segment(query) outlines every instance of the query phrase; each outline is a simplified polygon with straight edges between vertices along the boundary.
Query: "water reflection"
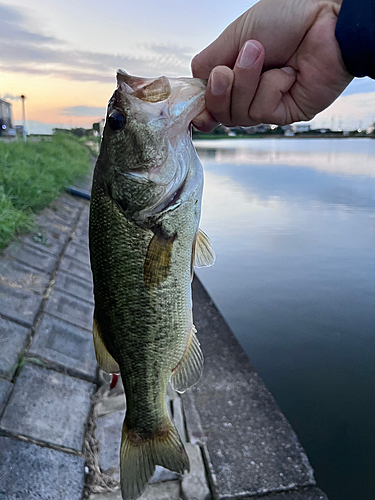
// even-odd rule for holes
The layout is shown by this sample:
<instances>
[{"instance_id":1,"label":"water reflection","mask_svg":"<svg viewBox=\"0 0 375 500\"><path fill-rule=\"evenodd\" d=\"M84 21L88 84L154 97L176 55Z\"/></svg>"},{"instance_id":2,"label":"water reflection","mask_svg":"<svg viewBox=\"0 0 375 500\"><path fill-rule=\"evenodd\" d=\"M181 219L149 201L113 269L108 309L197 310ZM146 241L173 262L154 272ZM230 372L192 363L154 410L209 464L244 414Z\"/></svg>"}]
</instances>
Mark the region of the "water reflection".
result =
<instances>
[{"instance_id":1,"label":"water reflection","mask_svg":"<svg viewBox=\"0 0 375 500\"><path fill-rule=\"evenodd\" d=\"M375 491L373 468L375 441L373 430L375 375L374 367L375 337L375 141L367 140L324 140L203 141L197 144L205 169L205 186L201 226L211 237L218 258L214 268L197 272L245 349L295 428L315 467L319 484L332 500L373 499Z\"/></svg>"},{"instance_id":2,"label":"water reflection","mask_svg":"<svg viewBox=\"0 0 375 500\"><path fill-rule=\"evenodd\" d=\"M217 141L197 141L196 146L202 159L210 159L219 164L230 162L239 165L257 164L262 165L286 165L299 168L303 166L330 173L354 175L362 175L375 177L375 170L374 145L372 139L338 139L334 140L320 139L268 139L258 140L254 139L244 140L232 140Z\"/></svg>"}]
</instances>

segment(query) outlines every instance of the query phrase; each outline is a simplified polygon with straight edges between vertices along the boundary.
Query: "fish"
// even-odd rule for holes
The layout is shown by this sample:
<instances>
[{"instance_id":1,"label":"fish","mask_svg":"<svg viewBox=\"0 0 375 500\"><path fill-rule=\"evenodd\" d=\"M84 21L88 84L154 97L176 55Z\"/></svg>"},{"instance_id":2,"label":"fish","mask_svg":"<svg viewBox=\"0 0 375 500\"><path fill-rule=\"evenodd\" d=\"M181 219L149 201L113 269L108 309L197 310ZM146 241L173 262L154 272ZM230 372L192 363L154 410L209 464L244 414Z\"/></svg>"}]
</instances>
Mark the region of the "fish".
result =
<instances>
[{"instance_id":1,"label":"fish","mask_svg":"<svg viewBox=\"0 0 375 500\"><path fill-rule=\"evenodd\" d=\"M121 373L126 399L126 411L122 431L120 453L120 481L123 500L135 500L141 495L158 465L181 474L189 470L189 459L181 439L169 415L166 397L168 382L180 394L199 380L203 366L203 356L193 323L191 283L194 267L212 266L215 256L209 238L199 227L203 184L203 169L191 139L191 122L205 107L206 82L193 78L145 78L132 76L122 70L117 70L117 88L109 101L100 151L94 170L90 207L89 242L95 301L93 336L97 362L107 373Z\"/></svg>"}]
</instances>

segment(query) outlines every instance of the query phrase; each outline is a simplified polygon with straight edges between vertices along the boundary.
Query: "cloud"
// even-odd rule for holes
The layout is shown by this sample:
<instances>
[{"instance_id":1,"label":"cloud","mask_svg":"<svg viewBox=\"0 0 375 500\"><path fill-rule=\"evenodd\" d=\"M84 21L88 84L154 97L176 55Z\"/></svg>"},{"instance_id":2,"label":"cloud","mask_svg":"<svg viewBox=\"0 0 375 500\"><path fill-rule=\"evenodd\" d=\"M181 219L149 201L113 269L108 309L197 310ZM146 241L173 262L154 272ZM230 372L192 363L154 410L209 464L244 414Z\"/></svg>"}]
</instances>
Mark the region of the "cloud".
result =
<instances>
[{"instance_id":1,"label":"cloud","mask_svg":"<svg viewBox=\"0 0 375 500\"><path fill-rule=\"evenodd\" d=\"M8 101L13 101L20 100L21 98L20 96L14 95L7 93L1 97L1 98Z\"/></svg>"},{"instance_id":2,"label":"cloud","mask_svg":"<svg viewBox=\"0 0 375 500\"><path fill-rule=\"evenodd\" d=\"M32 43L58 43L57 39L53 37L43 35L43 34L31 32L23 25L27 23L27 19L18 9L0 3L0 40L8 41L12 39L12 43L18 44L21 42Z\"/></svg>"},{"instance_id":3,"label":"cloud","mask_svg":"<svg viewBox=\"0 0 375 500\"><path fill-rule=\"evenodd\" d=\"M72 106L74 107L63 108L60 114L63 115L67 116L84 117L93 117L104 116L105 114L105 108L100 107L78 106Z\"/></svg>"},{"instance_id":4,"label":"cloud","mask_svg":"<svg viewBox=\"0 0 375 500\"><path fill-rule=\"evenodd\" d=\"M314 119L314 126L329 126L331 118L335 118L336 124L340 121L344 130L348 129L352 130L358 128L361 123L361 128L365 127L374 121L375 117L375 91L371 92L342 96L337 99L331 106L319 114Z\"/></svg>"},{"instance_id":5,"label":"cloud","mask_svg":"<svg viewBox=\"0 0 375 500\"><path fill-rule=\"evenodd\" d=\"M194 49L190 47L183 47L170 44L153 44L149 45L145 45L145 48L163 56L171 56L176 57L181 60L185 60L190 61L194 53Z\"/></svg>"},{"instance_id":6,"label":"cloud","mask_svg":"<svg viewBox=\"0 0 375 500\"><path fill-rule=\"evenodd\" d=\"M343 96L351 95L360 93L364 93L375 92L375 81L369 78L370 77L366 77L364 78L355 78L343 93Z\"/></svg>"},{"instance_id":7,"label":"cloud","mask_svg":"<svg viewBox=\"0 0 375 500\"><path fill-rule=\"evenodd\" d=\"M84 81L97 81L103 83L114 82L116 68L123 68L131 73L146 76L154 76L160 74L160 68L172 75L176 75L186 72L190 58L190 48L155 44L143 47L150 53L137 57L120 54L115 55L95 52L75 50L62 40L29 30L25 26L28 20L17 8L0 5L0 70L4 72L57 77L65 79Z\"/></svg>"}]
</instances>

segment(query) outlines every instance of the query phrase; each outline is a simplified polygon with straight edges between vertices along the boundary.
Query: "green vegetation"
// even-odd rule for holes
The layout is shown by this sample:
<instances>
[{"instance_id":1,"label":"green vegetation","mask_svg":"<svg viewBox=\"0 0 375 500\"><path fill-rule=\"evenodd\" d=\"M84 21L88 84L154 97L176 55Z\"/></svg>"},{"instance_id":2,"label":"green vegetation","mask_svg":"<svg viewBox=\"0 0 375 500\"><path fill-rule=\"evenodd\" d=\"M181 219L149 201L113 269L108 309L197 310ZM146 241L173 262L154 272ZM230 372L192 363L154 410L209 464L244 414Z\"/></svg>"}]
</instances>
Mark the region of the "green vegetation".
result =
<instances>
[{"instance_id":1,"label":"green vegetation","mask_svg":"<svg viewBox=\"0 0 375 500\"><path fill-rule=\"evenodd\" d=\"M90 166L90 151L81 141L69 134L55 134L51 140L42 140L38 142L0 142L0 249L5 247L14 235L32 229L34 214L42 209L52 201L64 188L78 177L88 173Z\"/></svg>"}]
</instances>

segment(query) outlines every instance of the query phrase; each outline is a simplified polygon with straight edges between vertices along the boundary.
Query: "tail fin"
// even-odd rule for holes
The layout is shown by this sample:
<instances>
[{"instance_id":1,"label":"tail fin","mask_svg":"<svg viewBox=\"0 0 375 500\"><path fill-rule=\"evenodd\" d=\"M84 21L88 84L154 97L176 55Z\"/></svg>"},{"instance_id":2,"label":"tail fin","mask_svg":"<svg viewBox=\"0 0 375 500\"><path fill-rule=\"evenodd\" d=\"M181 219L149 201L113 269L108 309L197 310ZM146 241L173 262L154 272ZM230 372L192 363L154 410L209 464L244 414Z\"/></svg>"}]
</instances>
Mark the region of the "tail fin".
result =
<instances>
[{"instance_id":1,"label":"tail fin","mask_svg":"<svg viewBox=\"0 0 375 500\"><path fill-rule=\"evenodd\" d=\"M133 431L128 429L124 420L120 456L120 470L122 495L124 500L135 500L140 497L154 473L157 464L181 474L186 470L190 470L189 460L185 449L176 429L170 420L168 424L168 430L162 434L153 438L147 439L143 439Z\"/></svg>"}]
</instances>

